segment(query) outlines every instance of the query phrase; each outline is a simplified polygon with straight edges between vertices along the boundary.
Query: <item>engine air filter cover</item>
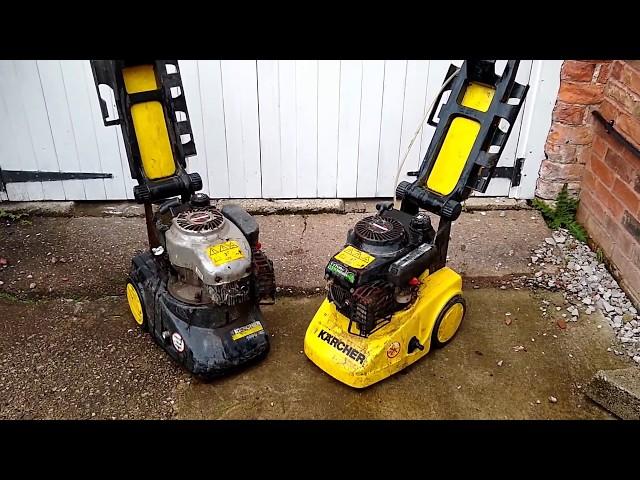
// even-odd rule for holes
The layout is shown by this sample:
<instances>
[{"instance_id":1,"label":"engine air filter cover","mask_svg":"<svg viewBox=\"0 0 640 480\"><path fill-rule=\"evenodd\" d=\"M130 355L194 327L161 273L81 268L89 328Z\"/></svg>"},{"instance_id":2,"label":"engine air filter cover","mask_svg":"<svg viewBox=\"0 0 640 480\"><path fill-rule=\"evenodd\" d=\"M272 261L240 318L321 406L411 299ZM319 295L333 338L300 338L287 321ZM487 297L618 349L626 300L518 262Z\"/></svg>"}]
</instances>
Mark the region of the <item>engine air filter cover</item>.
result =
<instances>
[{"instance_id":1,"label":"engine air filter cover","mask_svg":"<svg viewBox=\"0 0 640 480\"><path fill-rule=\"evenodd\" d=\"M355 226L354 231L357 237L362 241L370 244L379 245L387 245L401 241L404 238L405 232L403 225L397 220L393 218L376 215L361 219Z\"/></svg>"},{"instance_id":2,"label":"engine air filter cover","mask_svg":"<svg viewBox=\"0 0 640 480\"><path fill-rule=\"evenodd\" d=\"M224 217L220 211L214 207L207 206L205 207L195 207L187 211L181 213L176 216L176 223L179 228L187 232L202 233L212 232L220 227L225 221Z\"/></svg>"}]
</instances>

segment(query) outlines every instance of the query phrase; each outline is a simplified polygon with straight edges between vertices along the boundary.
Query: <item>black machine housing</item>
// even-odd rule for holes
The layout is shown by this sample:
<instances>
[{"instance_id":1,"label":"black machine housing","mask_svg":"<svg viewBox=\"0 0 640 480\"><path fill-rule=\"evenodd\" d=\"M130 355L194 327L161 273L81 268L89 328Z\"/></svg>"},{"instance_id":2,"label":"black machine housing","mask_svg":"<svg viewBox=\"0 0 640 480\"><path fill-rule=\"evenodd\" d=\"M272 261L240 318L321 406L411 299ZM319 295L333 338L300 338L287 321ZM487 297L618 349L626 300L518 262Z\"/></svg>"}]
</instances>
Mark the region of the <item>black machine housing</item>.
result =
<instances>
[{"instance_id":1,"label":"black machine housing","mask_svg":"<svg viewBox=\"0 0 640 480\"><path fill-rule=\"evenodd\" d=\"M374 261L360 269L349 266L334 256L325 269L329 298L340 312L350 320L349 333L366 337L388 323L394 313L411 305L416 300L420 276L427 270L432 273L445 266L452 221L456 221L462 210L462 203L474 190L485 192L514 123L524 101L528 87L515 82L519 61L508 61L501 76L495 74L495 60L467 60L458 71L454 65L450 67L447 78L455 74L451 82L443 87L440 98L449 90L449 98L440 110L438 123L434 122L435 108L430 114L429 122L436 130L419 170L408 174L418 177L414 182L400 182L396 190L396 198L402 201L400 210L393 209L393 202L377 204L377 215L362 219L349 231L346 244L375 257ZM452 121L457 115L480 122L480 129L455 188L446 196L426 188L427 182ZM486 113L463 106L461 100L470 81L496 88L494 95ZM432 225L428 212L440 216L436 231Z\"/></svg>"},{"instance_id":2,"label":"black machine housing","mask_svg":"<svg viewBox=\"0 0 640 480\"><path fill-rule=\"evenodd\" d=\"M218 211L238 228L249 244L251 251L250 274L239 281L214 286L242 292L241 296L229 296L229 302L214 301L208 294L208 286L199 281L195 272L187 281L184 269L171 264L167 250L166 234L171 227L173 219L182 213L204 208L215 210L206 194L196 192L203 187L198 173L187 173L186 158L196 154L179 67L177 60L92 60L91 65L105 125L120 125L129 162L131 175L139 184L133 188L135 199L144 205L150 249L133 257L128 282L133 286L142 306L142 326L171 357L192 373L206 379L224 374L264 357L269 351L268 335L262 324L263 318L258 305L275 302L275 281L273 265L261 249L258 224L247 212L237 205L227 205ZM145 176L131 112L132 104L157 100L162 106L176 169L173 175L151 180ZM127 67L152 64L159 89L130 94L126 92L122 70ZM112 89L118 117L110 120L106 101L102 96L99 85L106 85ZM197 292L196 298L188 299L171 292L172 284L175 292L183 287ZM181 340L177 345L172 340L177 334Z\"/></svg>"},{"instance_id":3,"label":"black machine housing","mask_svg":"<svg viewBox=\"0 0 640 480\"><path fill-rule=\"evenodd\" d=\"M143 326L166 351L174 359L195 375L208 379L223 375L264 357L269 351L268 336L264 328L239 340L233 340L233 331L239 327L264 321L258 305L262 303L271 304L275 299L275 280L272 263L260 249L258 224L248 213L236 205L228 205L221 209L222 214L239 228L250 243L252 252L252 273L248 280L249 290L249 300L238 304L217 305L204 301L199 304L184 301L170 293L169 281L177 279L178 273L170 262L164 247L155 251L146 251L133 257L129 280L134 286L142 302L145 321ZM176 199L167 201L154 215L154 221L160 233L161 243L173 217L183 211L209 202L208 195L195 194L190 202L182 203ZM184 351L178 351L170 339L174 333L178 333L184 341Z\"/></svg>"},{"instance_id":4,"label":"black machine housing","mask_svg":"<svg viewBox=\"0 0 640 480\"><path fill-rule=\"evenodd\" d=\"M255 321L262 322L262 315L255 302L248 302L238 306L216 307L191 305L183 302L171 295L167 289L168 273L169 265L155 258L151 252L145 252L133 258L130 279L138 291L143 304L143 313L148 322L145 327L161 347L175 360L192 373L205 379L213 378L230 372L253 361L263 358L269 352L269 343L266 331L262 330L253 336L242 341L233 341L232 330L237 327L238 320L251 323ZM171 341L171 337L175 332L182 336L185 346L182 352L178 351Z\"/></svg>"}]
</instances>

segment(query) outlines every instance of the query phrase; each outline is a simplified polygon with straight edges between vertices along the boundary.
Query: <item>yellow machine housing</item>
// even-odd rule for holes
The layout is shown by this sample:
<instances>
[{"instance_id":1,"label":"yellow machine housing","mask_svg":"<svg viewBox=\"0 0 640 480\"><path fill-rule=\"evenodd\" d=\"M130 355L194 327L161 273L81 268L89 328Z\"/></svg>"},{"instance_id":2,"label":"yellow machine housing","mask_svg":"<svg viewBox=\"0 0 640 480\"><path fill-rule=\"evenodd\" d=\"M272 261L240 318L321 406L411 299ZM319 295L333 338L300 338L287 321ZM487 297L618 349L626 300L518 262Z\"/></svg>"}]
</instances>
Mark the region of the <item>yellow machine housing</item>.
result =
<instances>
[{"instance_id":1,"label":"yellow machine housing","mask_svg":"<svg viewBox=\"0 0 640 480\"><path fill-rule=\"evenodd\" d=\"M461 203L474 189L485 191L527 91L528 87L515 83L518 61L509 61L501 77L495 74L494 61L465 61L460 69L446 76L452 80L449 98L440 111L436 130L419 171L412 174L418 178L413 182L400 182L395 196L402 201L401 210L394 210L392 202L377 204L378 214L361 220L349 231L345 247L331 259L325 270L329 293L310 323L304 339L304 352L311 361L334 378L354 388L368 387L394 374L423 357L432 349L442 347L455 337L466 312L461 275L445 266L451 223L461 214ZM436 232L425 210L440 217ZM501 117L508 123L506 130L499 127ZM440 94L448 89L446 82Z\"/></svg>"},{"instance_id":2,"label":"yellow machine housing","mask_svg":"<svg viewBox=\"0 0 640 480\"><path fill-rule=\"evenodd\" d=\"M351 387L360 388L367 387L403 369L421 358L431 350L431 340L435 324L442 310L451 299L462 294L462 280L459 274L446 266L431 275L426 271L420 278L421 283L416 301L408 308L394 314L389 324L365 338L350 334L348 328L349 320L336 310L335 305L327 299L324 300L307 329L304 341L304 351L307 357L328 374ZM461 322L464 314L464 304L461 312L456 312L460 307L452 306L454 315L449 315L448 321L442 321L440 325L441 340L443 344L452 338ZM423 350L415 349L412 353L408 352L410 340L415 335L423 346Z\"/></svg>"}]
</instances>

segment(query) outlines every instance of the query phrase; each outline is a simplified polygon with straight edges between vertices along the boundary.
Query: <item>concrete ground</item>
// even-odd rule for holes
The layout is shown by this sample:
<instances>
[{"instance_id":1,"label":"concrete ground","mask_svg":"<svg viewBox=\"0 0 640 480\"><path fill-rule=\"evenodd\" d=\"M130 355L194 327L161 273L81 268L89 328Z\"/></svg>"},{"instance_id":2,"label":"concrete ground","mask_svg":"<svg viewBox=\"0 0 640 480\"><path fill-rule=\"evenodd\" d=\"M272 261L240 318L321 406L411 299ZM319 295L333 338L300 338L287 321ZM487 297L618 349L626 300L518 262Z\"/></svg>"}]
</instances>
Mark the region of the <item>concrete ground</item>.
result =
<instances>
[{"instance_id":1,"label":"concrete ground","mask_svg":"<svg viewBox=\"0 0 640 480\"><path fill-rule=\"evenodd\" d=\"M5 222L0 231L0 256L8 259L8 266L0 271L1 291L23 299L67 295L73 296L94 295L121 295L123 282L134 254L146 248L146 230L143 218L63 217L32 217L21 222ZM449 250L450 266L469 278L488 280L529 273L528 260L530 251L550 234L540 215L530 210L465 212L452 226L452 238ZM323 272L328 260L343 246L348 230L361 218L371 213L256 216L260 226L260 238L264 250L274 262L278 285L284 294L311 293L324 288Z\"/></svg>"},{"instance_id":2,"label":"concrete ground","mask_svg":"<svg viewBox=\"0 0 640 480\"><path fill-rule=\"evenodd\" d=\"M0 257L8 262L0 267L0 407L1 418L613 418L581 392L596 371L624 367L630 364L606 351L614 339L606 322L598 314L580 316L580 321L561 329L556 322L562 313L550 307L551 317L542 317L539 308L543 300L563 307L562 295L511 287L513 276L530 275L529 254L549 233L538 213L528 210L465 212L454 225L449 264L464 274L469 313L457 337L447 348L432 353L403 372L362 392L348 388L323 373L301 354L304 331L321 300L322 273L328 258L342 246L347 229L367 213L257 216L265 252L274 260L281 295L277 304L264 309L273 347L268 357L258 365L212 383L200 383L172 363L149 336L138 331L128 311L122 288L132 255L145 247L145 230L142 218L57 217L32 217L0 224Z\"/></svg>"},{"instance_id":3,"label":"concrete ground","mask_svg":"<svg viewBox=\"0 0 640 480\"><path fill-rule=\"evenodd\" d=\"M540 320L538 306L541 298L523 290L473 289L466 292L469 313L455 340L444 349L434 351L410 367L392 377L365 390L355 390L329 377L302 354L302 341L307 325L323 298L284 298L277 307L265 309L266 319L271 336L272 351L268 360L235 376L212 383L193 382L176 403L177 418L216 419L568 419L574 418L601 419L612 417L585 397L582 390L598 367L623 364L606 351L611 333L605 329L596 329L601 320L598 316L562 330L557 327L555 318ZM561 305L562 297L556 294L543 297ZM511 325L504 323L506 311L513 312ZM518 346L524 346L526 350L516 351ZM548 401L553 395L557 403Z\"/></svg>"}]
</instances>

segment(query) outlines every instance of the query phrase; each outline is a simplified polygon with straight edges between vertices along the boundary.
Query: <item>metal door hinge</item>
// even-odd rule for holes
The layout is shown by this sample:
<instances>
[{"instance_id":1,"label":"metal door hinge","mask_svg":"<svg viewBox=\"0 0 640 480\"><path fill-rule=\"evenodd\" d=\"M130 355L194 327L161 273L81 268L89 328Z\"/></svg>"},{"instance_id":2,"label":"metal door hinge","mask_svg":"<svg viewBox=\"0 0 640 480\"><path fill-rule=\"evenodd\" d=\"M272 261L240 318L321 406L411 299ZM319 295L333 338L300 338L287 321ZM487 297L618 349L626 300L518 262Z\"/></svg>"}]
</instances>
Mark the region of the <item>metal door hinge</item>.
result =
<instances>
[{"instance_id":1,"label":"metal door hinge","mask_svg":"<svg viewBox=\"0 0 640 480\"><path fill-rule=\"evenodd\" d=\"M524 162L524 158L517 158L515 161L514 166L510 167L497 167L494 169L493 178L509 178L511 181L511 187L515 187L520 185L523 164Z\"/></svg>"},{"instance_id":2,"label":"metal door hinge","mask_svg":"<svg viewBox=\"0 0 640 480\"><path fill-rule=\"evenodd\" d=\"M4 170L0 170L0 183L6 184L11 183L38 182L49 181L72 180L95 179L113 178L113 175L109 173L97 173L75 172L54 172L32 171Z\"/></svg>"}]
</instances>

